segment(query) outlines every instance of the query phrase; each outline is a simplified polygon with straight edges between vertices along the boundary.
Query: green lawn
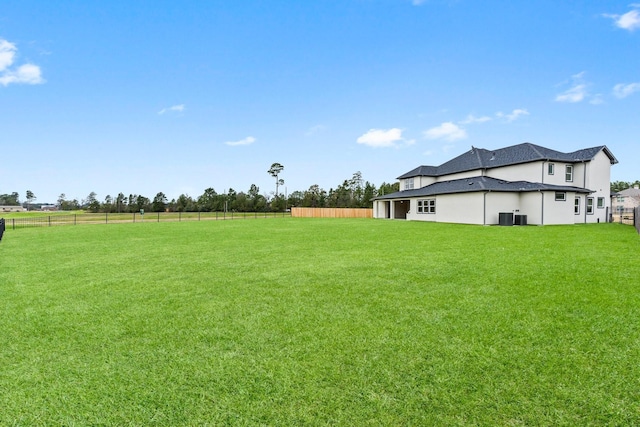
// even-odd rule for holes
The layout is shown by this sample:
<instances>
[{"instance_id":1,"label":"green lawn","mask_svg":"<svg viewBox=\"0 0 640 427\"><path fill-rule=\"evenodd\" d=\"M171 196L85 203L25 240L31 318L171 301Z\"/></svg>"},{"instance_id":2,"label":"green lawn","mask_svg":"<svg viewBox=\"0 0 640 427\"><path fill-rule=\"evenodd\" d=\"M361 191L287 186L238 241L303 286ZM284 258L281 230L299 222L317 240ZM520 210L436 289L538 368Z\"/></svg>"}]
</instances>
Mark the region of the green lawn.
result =
<instances>
[{"instance_id":1,"label":"green lawn","mask_svg":"<svg viewBox=\"0 0 640 427\"><path fill-rule=\"evenodd\" d=\"M490 227L377 220L272 218L259 221L216 221L86 225L8 230L0 246L0 425L124 426L129 425L338 425L537 426L640 425L640 239L633 227L616 224L531 227Z\"/></svg>"}]
</instances>

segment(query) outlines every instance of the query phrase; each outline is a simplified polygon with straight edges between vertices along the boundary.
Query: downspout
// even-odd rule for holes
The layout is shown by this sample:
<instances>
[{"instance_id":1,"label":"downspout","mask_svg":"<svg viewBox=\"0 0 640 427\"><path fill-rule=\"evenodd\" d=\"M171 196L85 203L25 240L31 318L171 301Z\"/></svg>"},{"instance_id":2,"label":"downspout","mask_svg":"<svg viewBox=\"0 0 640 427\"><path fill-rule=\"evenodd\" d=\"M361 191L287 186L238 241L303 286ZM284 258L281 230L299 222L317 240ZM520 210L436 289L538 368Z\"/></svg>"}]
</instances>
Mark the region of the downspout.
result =
<instances>
[{"instance_id":1,"label":"downspout","mask_svg":"<svg viewBox=\"0 0 640 427\"><path fill-rule=\"evenodd\" d=\"M539 191L541 195L541 225L544 225L544 194L541 189Z\"/></svg>"},{"instance_id":2,"label":"downspout","mask_svg":"<svg viewBox=\"0 0 640 427\"><path fill-rule=\"evenodd\" d=\"M483 225L487 225L486 220L486 198L488 191L485 191L483 195Z\"/></svg>"},{"instance_id":3,"label":"downspout","mask_svg":"<svg viewBox=\"0 0 640 427\"><path fill-rule=\"evenodd\" d=\"M583 188L587 189L586 188L586 175L587 163L583 161ZM585 194L584 217L584 222L586 225L587 221L587 209L588 199L587 201L588 196L589 195ZM592 205L592 209L594 208Z\"/></svg>"}]
</instances>

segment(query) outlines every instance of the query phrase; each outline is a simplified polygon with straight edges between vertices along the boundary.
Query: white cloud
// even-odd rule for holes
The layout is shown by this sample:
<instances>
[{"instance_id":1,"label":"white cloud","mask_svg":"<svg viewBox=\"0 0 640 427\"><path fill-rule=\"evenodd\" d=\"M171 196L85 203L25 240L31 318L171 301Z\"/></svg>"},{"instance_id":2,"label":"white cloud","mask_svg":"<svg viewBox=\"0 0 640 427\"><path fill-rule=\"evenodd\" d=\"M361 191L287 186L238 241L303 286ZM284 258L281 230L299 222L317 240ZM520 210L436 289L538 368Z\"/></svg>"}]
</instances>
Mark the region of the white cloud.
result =
<instances>
[{"instance_id":1,"label":"white cloud","mask_svg":"<svg viewBox=\"0 0 640 427\"><path fill-rule=\"evenodd\" d=\"M618 98L624 98L636 92L640 91L640 81L635 83L627 84L616 84L613 89L613 94Z\"/></svg>"},{"instance_id":2,"label":"white cloud","mask_svg":"<svg viewBox=\"0 0 640 427\"><path fill-rule=\"evenodd\" d=\"M589 102L590 104L595 105L599 105L604 103L605 102L603 98L602 94L595 94L591 99Z\"/></svg>"},{"instance_id":3,"label":"white cloud","mask_svg":"<svg viewBox=\"0 0 640 427\"><path fill-rule=\"evenodd\" d=\"M467 118L459 122L461 124L465 124L482 123L487 122L492 120L492 118L488 116L475 117L475 116L471 114L467 116Z\"/></svg>"},{"instance_id":4,"label":"white cloud","mask_svg":"<svg viewBox=\"0 0 640 427\"><path fill-rule=\"evenodd\" d=\"M40 84L45 82L41 75L41 71L38 66L31 64L24 64L14 70L6 71L0 76L0 84L6 86L11 83L34 84Z\"/></svg>"},{"instance_id":5,"label":"white cloud","mask_svg":"<svg viewBox=\"0 0 640 427\"><path fill-rule=\"evenodd\" d=\"M327 128L326 126L322 125L315 125L310 128L305 132L305 136L311 136L322 132L326 130Z\"/></svg>"},{"instance_id":6,"label":"white cloud","mask_svg":"<svg viewBox=\"0 0 640 427\"><path fill-rule=\"evenodd\" d=\"M424 132L425 138L430 139L443 139L449 141L453 141L466 138L467 134L464 129L451 122L445 122L440 125L436 127L430 129Z\"/></svg>"},{"instance_id":7,"label":"white cloud","mask_svg":"<svg viewBox=\"0 0 640 427\"><path fill-rule=\"evenodd\" d=\"M501 112L496 113L497 117L506 119L509 122L515 121L517 119L522 116L525 116L531 114L525 109L515 109L510 113L506 114Z\"/></svg>"},{"instance_id":8,"label":"white cloud","mask_svg":"<svg viewBox=\"0 0 640 427\"><path fill-rule=\"evenodd\" d=\"M631 4L630 6L636 8L622 15L614 14L604 14L603 16L613 19L616 26L629 31L633 31L640 28L640 11L636 9L639 8L640 4Z\"/></svg>"},{"instance_id":9,"label":"white cloud","mask_svg":"<svg viewBox=\"0 0 640 427\"><path fill-rule=\"evenodd\" d=\"M558 102L562 102L575 103L583 101L587 94L586 84L577 84L569 89L562 93L557 95L555 99Z\"/></svg>"},{"instance_id":10,"label":"white cloud","mask_svg":"<svg viewBox=\"0 0 640 427\"><path fill-rule=\"evenodd\" d=\"M33 64L27 63L11 69L14 62L17 49L15 45L3 39L0 39L0 85L6 86L10 84L39 84L44 83L39 66Z\"/></svg>"},{"instance_id":11,"label":"white cloud","mask_svg":"<svg viewBox=\"0 0 640 427\"><path fill-rule=\"evenodd\" d=\"M185 109L185 104L178 104L180 105L176 105L166 108L164 108L157 113L160 115L162 115L168 112L183 112Z\"/></svg>"},{"instance_id":12,"label":"white cloud","mask_svg":"<svg viewBox=\"0 0 640 427\"><path fill-rule=\"evenodd\" d=\"M16 50L15 44L9 42L6 40L0 39L0 72L4 71L7 68L13 63Z\"/></svg>"},{"instance_id":13,"label":"white cloud","mask_svg":"<svg viewBox=\"0 0 640 427\"><path fill-rule=\"evenodd\" d=\"M395 146L397 141L405 141L402 137L402 130L398 128L392 128L387 130L381 129L371 129L366 133L362 135L357 139L357 143L367 145L373 147L388 147ZM413 141L409 141L411 144Z\"/></svg>"},{"instance_id":14,"label":"white cloud","mask_svg":"<svg viewBox=\"0 0 640 427\"><path fill-rule=\"evenodd\" d=\"M255 142L256 140L257 139L251 136L249 136L245 138L238 141L229 141L225 142L226 145L233 146L249 145Z\"/></svg>"},{"instance_id":15,"label":"white cloud","mask_svg":"<svg viewBox=\"0 0 640 427\"><path fill-rule=\"evenodd\" d=\"M571 87L565 91L557 95L555 99L556 102L562 102L575 103L583 101L588 95L587 85L584 80L584 76L585 72L581 72L576 74L571 77Z\"/></svg>"}]
</instances>

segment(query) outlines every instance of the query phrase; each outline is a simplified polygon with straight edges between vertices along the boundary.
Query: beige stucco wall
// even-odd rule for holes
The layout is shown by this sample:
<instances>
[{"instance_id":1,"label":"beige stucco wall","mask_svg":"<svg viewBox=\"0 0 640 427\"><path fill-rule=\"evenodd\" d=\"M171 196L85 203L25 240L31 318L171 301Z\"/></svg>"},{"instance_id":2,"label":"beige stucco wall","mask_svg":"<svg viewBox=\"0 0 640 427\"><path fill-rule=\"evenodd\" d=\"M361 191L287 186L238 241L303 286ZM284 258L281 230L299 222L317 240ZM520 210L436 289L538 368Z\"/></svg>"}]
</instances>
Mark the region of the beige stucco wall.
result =
<instances>
[{"instance_id":1,"label":"beige stucco wall","mask_svg":"<svg viewBox=\"0 0 640 427\"><path fill-rule=\"evenodd\" d=\"M518 193L490 192L486 194L486 225L492 225L499 224L499 213L520 213L520 198Z\"/></svg>"},{"instance_id":2,"label":"beige stucco wall","mask_svg":"<svg viewBox=\"0 0 640 427\"><path fill-rule=\"evenodd\" d=\"M483 193L469 193L467 194L456 194L439 196L436 201L436 207L438 222L446 222L470 224L477 224L482 225L484 219L483 210Z\"/></svg>"},{"instance_id":3,"label":"beige stucco wall","mask_svg":"<svg viewBox=\"0 0 640 427\"><path fill-rule=\"evenodd\" d=\"M507 181L519 181L540 182L543 164L542 162L534 162L530 163L521 164L489 169L486 172L486 176Z\"/></svg>"},{"instance_id":4,"label":"beige stucco wall","mask_svg":"<svg viewBox=\"0 0 640 427\"><path fill-rule=\"evenodd\" d=\"M563 224L574 224L576 220L573 209L575 193L573 192L566 192L566 201L555 201L555 192L544 192L544 216L543 220L545 225L554 224L560 225Z\"/></svg>"},{"instance_id":5,"label":"beige stucco wall","mask_svg":"<svg viewBox=\"0 0 640 427\"><path fill-rule=\"evenodd\" d=\"M566 181L566 167L569 163L559 162L545 162L544 164L541 182L548 184L557 185L582 186L583 180L583 171L582 164L573 164L573 181ZM554 164L554 174L548 174L548 164Z\"/></svg>"},{"instance_id":6,"label":"beige stucco wall","mask_svg":"<svg viewBox=\"0 0 640 427\"><path fill-rule=\"evenodd\" d=\"M403 179L399 180L399 187L400 191L404 191L408 181L413 178L413 189L421 188L436 182L436 179L433 177L428 177L422 176L420 177L416 177L407 179Z\"/></svg>"},{"instance_id":7,"label":"beige stucco wall","mask_svg":"<svg viewBox=\"0 0 640 427\"><path fill-rule=\"evenodd\" d=\"M409 205L409 210L405 218L409 220L435 222L444 222L485 225L499 225L499 214L505 212L512 213L516 215L527 215L527 225L572 224L586 222L582 205L580 215L574 215L573 205L576 192L566 192L566 201L555 201L555 192L533 192L519 193L497 192L477 192L473 193L444 195L436 196L436 214L417 213L417 200L428 199L433 197L414 198L406 201ZM373 212L375 218L386 218L386 207L390 206L394 210L394 202L375 201ZM584 195L580 195L583 204L585 199ZM400 218L391 212L391 217Z\"/></svg>"},{"instance_id":8,"label":"beige stucco wall","mask_svg":"<svg viewBox=\"0 0 640 427\"><path fill-rule=\"evenodd\" d=\"M482 170L478 169L476 170L475 170L464 172L442 176L438 177L437 180L439 182L444 181L448 181L452 180L469 178L473 177L482 176L483 174Z\"/></svg>"},{"instance_id":9,"label":"beige stucco wall","mask_svg":"<svg viewBox=\"0 0 640 427\"><path fill-rule=\"evenodd\" d=\"M540 192L528 192L520 194L520 209L519 214L527 216L527 224L532 225L542 225L542 204L544 196L544 193Z\"/></svg>"},{"instance_id":10,"label":"beige stucco wall","mask_svg":"<svg viewBox=\"0 0 640 427\"><path fill-rule=\"evenodd\" d=\"M587 222L605 222L608 220L607 215L607 211L611 211L610 187L611 177L611 164L609 159L602 150L596 156L593 161L586 165L587 169L587 179L585 183L585 187L593 191L589 196L594 198L594 215L588 215ZM605 207L599 209L597 206L597 198L604 197Z\"/></svg>"},{"instance_id":11,"label":"beige stucco wall","mask_svg":"<svg viewBox=\"0 0 640 427\"><path fill-rule=\"evenodd\" d=\"M417 204L418 200L430 199L434 197L428 197L416 198L411 200L410 210L407 216L408 220L473 224L483 224L484 209L483 200L483 193L469 193L465 194L438 195L436 198L436 214L422 213L418 213L417 208Z\"/></svg>"}]
</instances>

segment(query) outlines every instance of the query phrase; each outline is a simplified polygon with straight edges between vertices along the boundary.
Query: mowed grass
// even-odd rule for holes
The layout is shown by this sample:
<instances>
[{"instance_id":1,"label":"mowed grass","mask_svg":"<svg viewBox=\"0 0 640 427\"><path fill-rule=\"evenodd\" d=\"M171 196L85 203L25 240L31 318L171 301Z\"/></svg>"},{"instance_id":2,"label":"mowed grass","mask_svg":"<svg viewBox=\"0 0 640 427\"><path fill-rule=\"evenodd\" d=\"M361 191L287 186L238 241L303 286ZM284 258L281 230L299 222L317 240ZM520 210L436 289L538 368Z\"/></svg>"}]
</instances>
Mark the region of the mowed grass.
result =
<instances>
[{"instance_id":1,"label":"mowed grass","mask_svg":"<svg viewBox=\"0 0 640 427\"><path fill-rule=\"evenodd\" d=\"M0 247L0 425L169 425L386 425L491 426L548 425L639 425L640 419L640 238L632 227L615 224L532 227L489 227L397 221L281 218L250 221L115 224L56 227L7 231Z\"/></svg>"}]
</instances>

